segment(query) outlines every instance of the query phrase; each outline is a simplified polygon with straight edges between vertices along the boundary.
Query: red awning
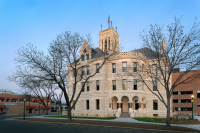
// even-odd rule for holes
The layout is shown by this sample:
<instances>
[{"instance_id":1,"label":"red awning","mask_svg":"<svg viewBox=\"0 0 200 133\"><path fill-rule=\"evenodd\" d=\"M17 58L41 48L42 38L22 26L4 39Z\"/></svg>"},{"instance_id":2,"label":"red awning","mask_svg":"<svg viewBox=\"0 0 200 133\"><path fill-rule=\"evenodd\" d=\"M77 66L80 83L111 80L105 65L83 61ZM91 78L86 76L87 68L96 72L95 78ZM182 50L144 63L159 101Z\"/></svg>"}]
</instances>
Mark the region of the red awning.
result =
<instances>
[{"instance_id":1,"label":"red awning","mask_svg":"<svg viewBox=\"0 0 200 133\"><path fill-rule=\"evenodd\" d=\"M43 109L44 107L45 106L41 106L39 107ZM51 106L48 106L48 108L51 108Z\"/></svg>"},{"instance_id":2,"label":"red awning","mask_svg":"<svg viewBox=\"0 0 200 133\"><path fill-rule=\"evenodd\" d=\"M34 101L39 101L39 99L34 99Z\"/></svg>"},{"instance_id":3,"label":"red awning","mask_svg":"<svg viewBox=\"0 0 200 133\"><path fill-rule=\"evenodd\" d=\"M0 108L8 108L4 105L0 105Z\"/></svg>"},{"instance_id":4,"label":"red awning","mask_svg":"<svg viewBox=\"0 0 200 133\"><path fill-rule=\"evenodd\" d=\"M26 99L26 101L31 101L31 99Z\"/></svg>"},{"instance_id":5,"label":"red awning","mask_svg":"<svg viewBox=\"0 0 200 133\"><path fill-rule=\"evenodd\" d=\"M0 97L0 99L6 99L4 97Z\"/></svg>"},{"instance_id":6,"label":"red awning","mask_svg":"<svg viewBox=\"0 0 200 133\"><path fill-rule=\"evenodd\" d=\"M11 100L17 100L17 98L11 98Z\"/></svg>"},{"instance_id":7,"label":"red awning","mask_svg":"<svg viewBox=\"0 0 200 133\"><path fill-rule=\"evenodd\" d=\"M11 99L7 97L7 100L9 100Z\"/></svg>"},{"instance_id":8,"label":"red awning","mask_svg":"<svg viewBox=\"0 0 200 133\"><path fill-rule=\"evenodd\" d=\"M48 100L49 103L51 100Z\"/></svg>"},{"instance_id":9,"label":"red awning","mask_svg":"<svg viewBox=\"0 0 200 133\"><path fill-rule=\"evenodd\" d=\"M24 98L20 98L19 100L24 100Z\"/></svg>"},{"instance_id":10,"label":"red awning","mask_svg":"<svg viewBox=\"0 0 200 133\"><path fill-rule=\"evenodd\" d=\"M38 108L35 106L30 106L30 108ZM26 106L26 108L29 108L29 106Z\"/></svg>"}]
</instances>

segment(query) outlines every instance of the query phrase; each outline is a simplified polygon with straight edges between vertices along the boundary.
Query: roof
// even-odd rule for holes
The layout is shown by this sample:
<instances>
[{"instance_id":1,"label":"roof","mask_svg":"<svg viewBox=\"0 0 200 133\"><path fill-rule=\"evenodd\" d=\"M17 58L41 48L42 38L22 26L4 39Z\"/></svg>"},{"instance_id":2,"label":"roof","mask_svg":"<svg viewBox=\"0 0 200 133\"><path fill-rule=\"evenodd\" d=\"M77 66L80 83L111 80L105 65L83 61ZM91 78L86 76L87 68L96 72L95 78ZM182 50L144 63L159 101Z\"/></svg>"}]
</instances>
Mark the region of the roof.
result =
<instances>
[{"instance_id":1,"label":"roof","mask_svg":"<svg viewBox=\"0 0 200 133\"><path fill-rule=\"evenodd\" d=\"M134 50L131 51L141 53L144 55L145 55L146 59L152 59L156 58L155 53L156 55L156 52L150 49L145 47L145 48L138 49Z\"/></svg>"},{"instance_id":2,"label":"roof","mask_svg":"<svg viewBox=\"0 0 200 133\"><path fill-rule=\"evenodd\" d=\"M104 56L109 54L105 52L104 52L100 49L97 47L96 49L92 49L92 55L91 59L99 58Z\"/></svg>"}]
</instances>

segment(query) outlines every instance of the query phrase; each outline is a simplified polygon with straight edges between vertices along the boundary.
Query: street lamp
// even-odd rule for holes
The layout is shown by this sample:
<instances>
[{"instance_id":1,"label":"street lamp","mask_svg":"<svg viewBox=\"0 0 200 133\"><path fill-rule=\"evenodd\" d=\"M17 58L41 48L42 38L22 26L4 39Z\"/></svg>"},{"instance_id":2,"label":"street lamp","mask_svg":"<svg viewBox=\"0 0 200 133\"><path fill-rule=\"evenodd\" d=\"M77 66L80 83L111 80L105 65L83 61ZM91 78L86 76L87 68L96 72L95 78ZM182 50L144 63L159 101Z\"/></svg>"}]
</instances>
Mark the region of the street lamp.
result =
<instances>
[{"instance_id":1,"label":"street lamp","mask_svg":"<svg viewBox=\"0 0 200 133\"><path fill-rule=\"evenodd\" d=\"M23 118L25 121L25 103L26 99L24 99L24 118Z\"/></svg>"},{"instance_id":2,"label":"street lamp","mask_svg":"<svg viewBox=\"0 0 200 133\"><path fill-rule=\"evenodd\" d=\"M191 95L192 101L191 99L192 105L192 121L193 119L193 101L194 95Z\"/></svg>"}]
</instances>

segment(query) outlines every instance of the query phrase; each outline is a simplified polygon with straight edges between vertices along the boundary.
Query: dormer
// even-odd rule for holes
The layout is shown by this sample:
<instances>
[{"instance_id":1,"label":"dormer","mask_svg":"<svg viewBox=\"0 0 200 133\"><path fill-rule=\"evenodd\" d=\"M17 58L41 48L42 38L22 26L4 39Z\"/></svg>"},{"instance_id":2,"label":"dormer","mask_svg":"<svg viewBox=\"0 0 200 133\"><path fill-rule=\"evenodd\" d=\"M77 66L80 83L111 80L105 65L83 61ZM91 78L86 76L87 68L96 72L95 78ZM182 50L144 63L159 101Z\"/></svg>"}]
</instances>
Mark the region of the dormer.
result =
<instances>
[{"instance_id":1,"label":"dormer","mask_svg":"<svg viewBox=\"0 0 200 133\"><path fill-rule=\"evenodd\" d=\"M86 40L85 40L79 52L79 54L81 61L90 60L91 58L91 53L92 49L89 45Z\"/></svg>"},{"instance_id":2,"label":"dormer","mask_svg":"<svg viewBox=\"0 0 200 133\"><path fill-rule=\"evenodd\" d=\"M111 27L105 30L100 30L99 33L99 49L100 49L104 52L112 51L119 52L119 34L114 30L112 26Z\"/></svg>"}]
</instances>

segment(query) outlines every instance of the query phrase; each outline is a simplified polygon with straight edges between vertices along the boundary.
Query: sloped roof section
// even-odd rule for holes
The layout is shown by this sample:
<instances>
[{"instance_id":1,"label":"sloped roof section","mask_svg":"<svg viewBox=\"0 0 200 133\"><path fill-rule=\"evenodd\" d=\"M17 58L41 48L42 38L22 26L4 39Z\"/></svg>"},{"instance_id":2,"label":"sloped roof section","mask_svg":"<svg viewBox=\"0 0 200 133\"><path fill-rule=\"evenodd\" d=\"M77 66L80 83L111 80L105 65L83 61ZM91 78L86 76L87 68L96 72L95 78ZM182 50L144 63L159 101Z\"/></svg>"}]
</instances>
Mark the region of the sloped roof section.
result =
<instances>
[{"instance_id":1,"label":"sloped roof section","mask_svg":"<svg viewBox=\"0 0 200 133\"><path fill-rule=\"evenodd\" d=\"M152 59L156 58L156 53L158 53L150 49L145 47L145 48L138 49L134 50L131 51L141 53L144 55L145 55L146 59Z\"/></svg>"},{"instance_id":2,"label":"sloped roof section","mask_svg":"<svg viewBox=\"0 0 200 133\"><path fill-rule=\"evenodd\" d=\"M101 49L97 48L96 49L92 49L92 55L91 59L99 58L104 56L109 54L107 53L102 51Z\"/></svg>"}]
</instances>

